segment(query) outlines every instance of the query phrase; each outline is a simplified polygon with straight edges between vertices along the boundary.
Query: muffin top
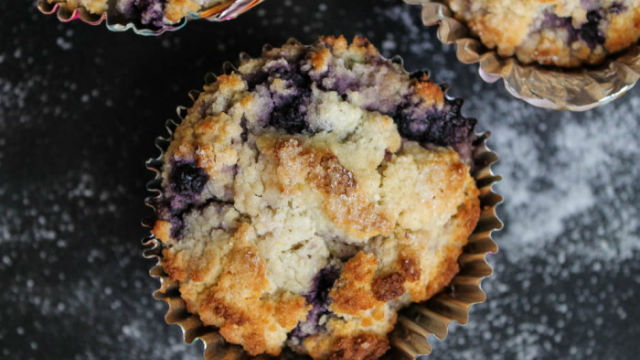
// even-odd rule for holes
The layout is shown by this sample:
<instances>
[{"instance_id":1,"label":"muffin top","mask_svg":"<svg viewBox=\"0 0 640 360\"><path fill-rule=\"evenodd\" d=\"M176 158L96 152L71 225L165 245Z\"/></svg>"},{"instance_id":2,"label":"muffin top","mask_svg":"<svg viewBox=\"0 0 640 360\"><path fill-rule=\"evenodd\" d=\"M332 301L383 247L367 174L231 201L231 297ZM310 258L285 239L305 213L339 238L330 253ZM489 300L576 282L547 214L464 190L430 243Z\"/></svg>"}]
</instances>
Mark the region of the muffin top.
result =
<instances>
[{"instance_id":1,"label":"muffin top","mask_svg":"<svg viewBox=\"0 0 640 360\"><path fill-rule=\"evenodd\" d=\"M182 19L192 13L196 13L206 9L214 9L218 7L227 6L237 0L117 0L113 1L114 9L109 9L110 0L47 0L51 3L60 3L70 10L82 7L92 14L100 14L110 11L119 18L126 19L126 21L138 22L142 24L160 28L167 24L179 23Z\"/></svg>"},{"instance_id":2,"label":"muffin top","mask_svg":"<svg viewBox=\"0 0 640 360\"><path fill-rule=\"evenodd\" d=\"M470 28L488 48L496 48L499 54L506 57L515 55L524 64L535 62L545 65L553 65L563 67L574 67L601 63L607 55L615 53L635 44L640 36L640 0L448 0L450 7L458 19L466 22Z\"/></svg>"},{"instance_id":3,"label":"muffin top","mask_svg":"<svg viewBox=\"0 0 640 360\"><path fill-rule=\"evenodd\" d=\"M410 303L426 300L446 286L458 270L458 258L479 217L478 189L470 173L474 120L460 115L461 100L446 99L440 86L430 82L425 74L409 76L400 65L383 58L366 39L356 37L350 45L343 37L323 37L310 47L291 41L280 48L266 48L260 58L243 58L237 71L223 75L205 87L176 130L162 160L162 192L155 200L157 219L152 232L163 244L162 265L171 279L180 282L180 294L191 313L198 314L204 324L216 326L227 341L242 345L248 353L278 355L286 346L316 359L374 360L389 348L388 333L393 329L398 309Z\"/></svg>"}]
</instances>

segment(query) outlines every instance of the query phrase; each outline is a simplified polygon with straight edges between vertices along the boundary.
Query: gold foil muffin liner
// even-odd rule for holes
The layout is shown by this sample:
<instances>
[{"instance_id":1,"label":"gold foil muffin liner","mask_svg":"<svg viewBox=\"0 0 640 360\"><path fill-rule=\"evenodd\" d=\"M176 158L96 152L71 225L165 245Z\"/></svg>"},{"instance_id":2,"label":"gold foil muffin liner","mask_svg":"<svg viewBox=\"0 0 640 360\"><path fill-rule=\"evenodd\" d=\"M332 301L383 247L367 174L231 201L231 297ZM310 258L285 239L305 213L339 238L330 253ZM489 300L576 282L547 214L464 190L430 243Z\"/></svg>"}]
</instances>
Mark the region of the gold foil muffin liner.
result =
<instances>
[{"instance_id":1,"label":"gold foil muffin liner","mask_svg":"<svg viewBox=\"0 0 640 360\"><path fill-rule=\"evenodd\" d=\"M218 22L230 20L249 10L265 0L229 0L219 5L190 14L177 23L173 24L167 24L159 28L144 27L132 22L122 23L112 19L118 17L110 15L110 10L100 15L90 13L85 9L81 7L71 10L69 10L59 3L51 3L47 0L37 0L37 7L40 12L47 15L52 14L56 14L57 18L62 22L69 22L77 19L85 23L92 25L98 25L106 21L106 26L110 31L121 32L131 30L140 35L151 36L156 36L168 31L175 31L180 29L186 25L189 20L204 19L211 21Z\"/></svg>"},{"instance_id":2,"label":"gold foil muffin liner","mask_svg":"<svg viewBox=\"0 0 640 360\"><path fill-rule=\"evenodd\" d=\"M564 69L533 64L524 66L514 57L501 57L495 50L487 49L471 32L464 24L454 18L448 6L441 1L425 0L404 0L406 4L422 6L422 22L427 26L438 25L437 32L438 39L444 44L455 44L457 58L464 64L479 63L479 73L482 79L490 83L502 79L505 87L513 96L538 107L557 110L585 111L609 103L624 94L634 86L640 77L640 45L635 45L618 54L608 57L604 63L596 67L584 67L573 69Z\"/></svg>"},{"instance_id":3,"label":"gold foil muffin liner","mask_svg":"<svg viewBox=\"0 0 640 360\"><path fill-rule=\"evenodd\" d=\"M459 258L460 271L446 288L425 302L413 304L401 310L394 330L389 334L391 349L381 358L386 360L414 359L419 356L429 354L431 350L427 337L432 334L443 340L446 336L449 323L455 320L462 325L467 323L471 304L483 302L487 297L481 287L481 280L492 274L492 268L486 260L487 254L498 252L498 247L492 238L492 232L502 228L502 223L496 213L496 206L502 201L502 197L493 191L492 184L502 179L492 172L491 166L498 161L498 156L487 147L486 142L491 133L486 132L478 135L474 141L473 160L471 171L480 192L481 212L478 223ZM200 338L204 345L204 360L274 359L267 356L250 357L240 346L226 342L215 327L203 325L197 314L189 313L179 291L179 282L171 280L164 270L162 264L162 243L151 234L143 240L143 257L157 261L149 272L151 276L160 280L162 286L152 294L158 300L168 303L168 310L165 316L166 323L179 325L183 332L185 342L191 343ZM171 141L175 129L187 114L187 106L178 106L177 110L178 122L168 119L165 125L168 136L155 138L155 146L160 152L159 156L147 160L146 167L156 175L147 185L147 190L152 194L145 199L145 204L155 210L153 203L161 194L161 172L163 155ZM286 348L278 359L302 360L310 357L295 354ZM205 76L205 84L210 84L215 81L216 75L210 73ZM201 91L193 90L187 94L194 103ZM225 73L234 70L234 65L228 61L222 68ZM143 227L152 228L155 218L143 221ZM396 57L393 61L402 61Z\"/></svg>"}]
</instances>

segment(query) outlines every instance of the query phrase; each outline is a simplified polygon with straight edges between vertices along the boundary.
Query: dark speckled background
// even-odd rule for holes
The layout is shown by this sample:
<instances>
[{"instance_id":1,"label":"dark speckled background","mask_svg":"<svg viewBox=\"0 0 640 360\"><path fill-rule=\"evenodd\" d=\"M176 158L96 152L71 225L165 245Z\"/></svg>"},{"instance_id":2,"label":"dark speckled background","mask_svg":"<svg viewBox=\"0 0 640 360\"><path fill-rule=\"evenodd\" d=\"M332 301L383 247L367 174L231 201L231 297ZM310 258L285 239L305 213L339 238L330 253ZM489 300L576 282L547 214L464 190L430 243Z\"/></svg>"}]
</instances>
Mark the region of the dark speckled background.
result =
<instances>
[{"instance_id":1,"label":"dark speckled background","mask_svg":"<svg viewBox=\"0 0 640 360\"><path fill-rule=\"evenodd\" d=\"M452 94L468 99L463 113L477 117L481 128L494 132L490 144L502 157L496 170L505 180L496 188L507 198L500 211L507 227L495 237L502 250L489 258L497 273L483 284L489 301L473 308L468 326L453 326L445 342L436 341L431 359L638 359L637 340L640 336L640 119L640 87L614 103L590 112L577 114L536 109L510 97L500 84L484 84L473 67L456 62L453 48L440 45L432 30L421 27L417 10L395 0L309 0L270 0L235 21L222 24L195 22L180 31L157 38L146 38L78 23L60 24L54 17L39 14L29 0L0 1L0 285L0 359L200 359L201 345L183 345L179 328L163 324L164 304L152 300L151 293L159 284L146 274L151 263L141 258L140 240L145 234L138 221L149 213L143 204L145 182L152 176L144 167L144 160L156 154L152 139L163 133L163 121L174 116L176 104L188 104L187 90L200 87L206 71L219 71L224 60L234 60L241 50L257 56L263 43L281 44L291 35L307 43L322 34L366 35L386 55L401 54L410 70L430 68L436 81L452 84Z\"/></svg>"}]
</instances>

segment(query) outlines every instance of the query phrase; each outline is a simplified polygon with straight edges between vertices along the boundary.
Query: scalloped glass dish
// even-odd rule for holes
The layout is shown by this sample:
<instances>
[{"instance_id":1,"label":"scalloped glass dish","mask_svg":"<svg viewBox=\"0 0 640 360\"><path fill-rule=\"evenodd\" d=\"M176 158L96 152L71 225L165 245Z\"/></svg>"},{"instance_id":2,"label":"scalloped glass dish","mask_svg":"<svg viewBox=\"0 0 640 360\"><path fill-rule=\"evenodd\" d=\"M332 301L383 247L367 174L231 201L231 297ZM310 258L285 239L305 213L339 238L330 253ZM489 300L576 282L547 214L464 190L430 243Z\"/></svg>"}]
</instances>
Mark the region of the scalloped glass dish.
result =
<instances>
[{"instance_id":1,"label":"scalloped glass dish","mask_svg":"<svg viewBox=\"0 0 640 360\"><path fill-rule=\"evenodd\" d=\"M169 31L175 31L184 27L188 21L203 19L215 22L220 22L233 19L264 1L265 0L230 0L220 5L189 14L178 22L173 24L165 24L161 27L146 26L140 23L128 22L119 22L112 19L115 17L110 10L99 15L90 13L86 9L79 7L70 11L58 3L50 3L46 0L37 0L37 8L45 15L56 14L57 18L62 22L69 22L77 19L90 25L99 25L104 22L110 31L119 32L130 30L139 35L148 36L157 36Z\"/></svg>"}]
</instances>

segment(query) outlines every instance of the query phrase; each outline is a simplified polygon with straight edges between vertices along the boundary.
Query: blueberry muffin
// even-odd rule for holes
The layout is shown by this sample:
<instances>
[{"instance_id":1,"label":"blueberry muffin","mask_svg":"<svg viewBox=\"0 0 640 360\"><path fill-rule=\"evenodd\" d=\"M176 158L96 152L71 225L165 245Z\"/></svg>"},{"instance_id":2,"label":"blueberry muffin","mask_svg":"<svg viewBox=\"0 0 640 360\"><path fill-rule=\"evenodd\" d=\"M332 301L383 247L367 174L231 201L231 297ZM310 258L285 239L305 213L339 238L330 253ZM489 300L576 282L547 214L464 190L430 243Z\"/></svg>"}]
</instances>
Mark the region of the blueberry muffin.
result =
<instances>
[{"instance_id":1,"label":"blueberry muffin","mask_svg":"<svg viewBox=\"0 0 640 360\"><path fill-rule=\"evenodd\" d=\"M102 14L106 12L108 8L108 0L46 0L50 3L56 3L70 11L74 10L78 8L83 8L87 11L92 14L98 15Z\"/></svg>"},{"instance_id":2,"label":"blueberry muffin","mask_svg":"<svg viewBox=\"0 0 640 360\"><path fill-rule=\"evenodd\" d=\"M358 360L379 358L389 347L387 334L393 329L399 308L428 299L447 285L459 269L457 259L479 219L479 192L469 170L475 120L460 115L461 101L446 99L441 88L422 74L408 75L400 65L383 58L366 39L356 37L350 45L343 37L323 37L310 47L291 41L280 48L266 49L261 58L243 58L238 69L206 86L177 128L163 157L161 194L155 202L157 217L152 232L163 245L161 264L170 278L180 283L179 291L190 313L198 314L204 324L215 326L228 342L239 344L250 354L278 355L286 347L315 359Z\"/></svg>"},{"instance_id":3,"label":"blueberry muffin","mask_svg":"<svg viewBox=\"0 0 640 360\"><path fill-rule=\"evenodd\" d=\"M113 3L115 7L113 10L114 14L132 21L137 21L144 25L152 25L156 27L161 27L166 24L173 24L192 13L196 13L208 9L215 9L216 7L227 6L235 0L117 0L113 1L109 0L46 0L52 3L58 3L70 10L81 7L93 14L98 15L109 11L109 3Z\"/></svg>"},{"instance_id":4,"label":"blueberry muffin","mask_svg":"<svg viewBox=\"0 0 640 360\"><path fill-rule=\"evenodd\" d=\"M535 62L545 65L553 65L563 67L574 67L601 63L607 55L615 53L637 43L640 33L640 0L447 0L457 19L464 21L488 48L496 48L499 54L506 57L516 55L521 62L526 64Z\"/></svg>"}]
</instances>

